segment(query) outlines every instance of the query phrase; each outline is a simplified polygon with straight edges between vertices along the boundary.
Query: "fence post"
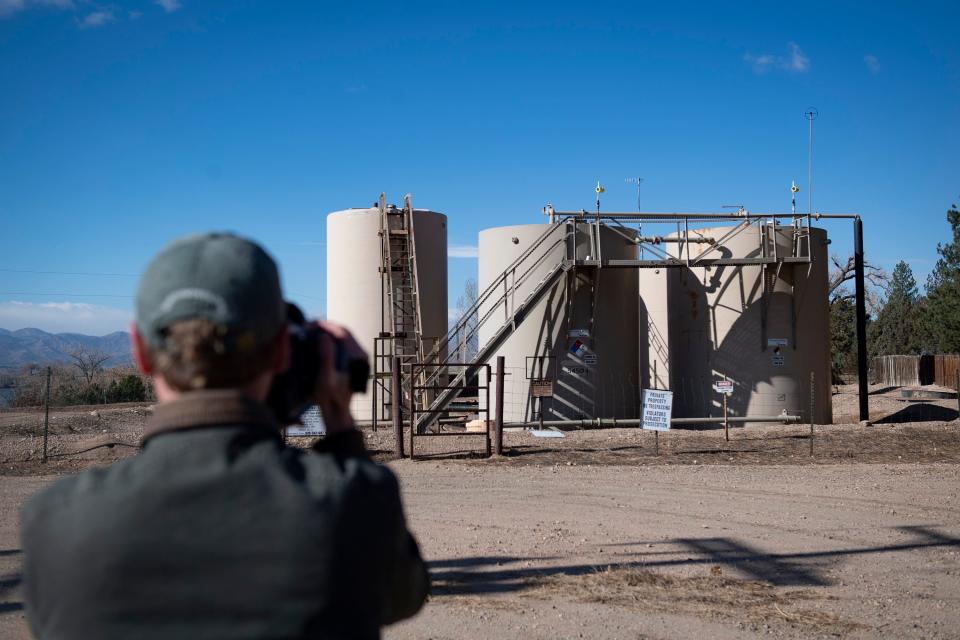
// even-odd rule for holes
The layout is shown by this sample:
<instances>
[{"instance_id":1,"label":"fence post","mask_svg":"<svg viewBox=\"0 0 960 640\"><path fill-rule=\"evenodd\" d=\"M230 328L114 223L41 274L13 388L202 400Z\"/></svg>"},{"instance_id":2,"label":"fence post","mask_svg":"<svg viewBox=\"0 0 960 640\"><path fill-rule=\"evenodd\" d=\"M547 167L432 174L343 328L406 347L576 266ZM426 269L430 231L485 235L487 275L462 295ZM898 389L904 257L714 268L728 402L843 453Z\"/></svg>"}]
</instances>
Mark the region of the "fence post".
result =
<instances>
[{"instance_id":1,"label":"fence post","mask_svg":"<svg viewBox=\"0 0 960 640\"><path fill-rule=\"evenodd\" d=\"M723 394L723 416L724 422L725 440L729 443L729 426L728 413L727 398L727 394Z\"/></svg>"},{"instance_id":2,"label":"fence post","mask_svg":"<svg viewBox=\"0 0 960 640\"><path fill-rule=\"evenodd\" d=\"M373 352L373 370L371 394L372 411L371 414L372 430L375 434L378 430L378 410L377 403L378 397L377 388L380 378L378 368L378 343L375 337Z\"/></svg>"},{"instance_id":3,"label":"fence post","mask_svg":"<svg viewBox=\"0 0 960 640\"><path fill-rule=\"evenodd\" d=\"M958 406L958 420L960 420L960 367L957 368L956 375L956 386Z\"/></svg>"},{"instance_id":4,"label":"fence post","mask_svg":"<svg viewBox=\"0 0 960 640\"><path fill-rule=\"evenodd\" d=\"M394 357L391 375L391 388L392 418L395 437L395 450L398 458L404 458L403 427L401 409L400 357Z\"/></svg>"},{"instance_id":5,"label":"fence post","mask_svg":"<svg viewBox=\"0 0 960 640\"><path fill-rule=\"evenodd\" d=\"M42 463L46 463L48 460L48 444L49 422L49 413L50 393L52 370L48 365L47 370L45 398L45 414L44 423L43 442Z\"/></svg>"},{"instance_id":6,"label":"fence post","mask_svg":"<svg viewBox=\"0 0 960 640\"><path fill-rule=\"evenodd\" d=\"M811 371L810 378L810 413L809 417L810 423L809 450L810 456L813 456L814 439L814 422L815 400L815 375L813 371Z\"/></svg>"},{"instance_id":7,"label":"fence post","mask_svg":"<svg viewBox=\"0 0 960 640\"><path fill-rule=\"evenodd\" d=\"M497 456L503 455L503 449L502 445L503 437L503 415L505 372L505 356L498 356L496 362L496 378L497 382L496 393L496 405L494 443L494 451Z\"/></svg>"}]
</instances>

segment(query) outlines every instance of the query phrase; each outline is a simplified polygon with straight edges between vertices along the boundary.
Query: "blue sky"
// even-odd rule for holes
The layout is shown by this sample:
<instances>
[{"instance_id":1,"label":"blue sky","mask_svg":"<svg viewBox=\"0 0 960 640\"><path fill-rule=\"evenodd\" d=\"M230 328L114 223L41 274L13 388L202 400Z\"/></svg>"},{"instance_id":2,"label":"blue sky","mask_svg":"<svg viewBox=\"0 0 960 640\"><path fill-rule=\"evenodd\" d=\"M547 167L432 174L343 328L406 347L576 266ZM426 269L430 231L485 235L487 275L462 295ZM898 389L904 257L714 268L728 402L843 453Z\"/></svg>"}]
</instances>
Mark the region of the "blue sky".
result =
<instances>
[{"instance_id":1,"label":"blue sky","mask_svg":"<svg viewBox=\"0 0 960 640\"><path fill-rule=\"evenodd\" d=\"M644 210L699 211L740 203L755 211L788 210L791 179L802 187L798 204L806 208L807 147L806 108L815 105L814 208L863 214L868 259L888 269L905 258L922 283L936 259L935 244L949 235L944 212L960 195L960 53L957 2L723 3L724 7L685 3L355 3L164 0L0 0L0 327L107 333L128 321L137 277L153 253L175 236L200 230L228 228L261 240L279 260L289 295L313 314L323 313L325 291L325 213L373 202L382 189L397 203L408 190L417 204L449 215L449 243L468 256L482 227L538 221L547 200L559 208L591 208L595 181L605 183L604 209L633 210L637 192L624 179L641 175ZM477 268L474 258L450 258L450 305ZM850 224L829 226L838 254L851 250Z\"/></svg>"}]
</instances>

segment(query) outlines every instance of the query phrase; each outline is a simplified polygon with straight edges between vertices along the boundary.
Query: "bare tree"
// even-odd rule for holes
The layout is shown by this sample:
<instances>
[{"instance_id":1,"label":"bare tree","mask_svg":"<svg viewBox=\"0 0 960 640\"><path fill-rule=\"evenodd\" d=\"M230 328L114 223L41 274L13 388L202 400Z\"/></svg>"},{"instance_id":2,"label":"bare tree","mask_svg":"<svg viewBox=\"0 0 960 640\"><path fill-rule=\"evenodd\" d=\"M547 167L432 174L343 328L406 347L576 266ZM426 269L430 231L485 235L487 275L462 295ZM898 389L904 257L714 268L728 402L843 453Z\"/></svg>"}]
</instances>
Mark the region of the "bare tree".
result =
<instances>
[{"instance_id":1,"label":"bare tree","mask_svg":"<svg viewBox=\"0 0 960 640\"><path fill-rule=\"evenodd\" d=\"M91 384L103 370L103 364L112 357L110 354L97 350L91 350L81 346L71 350L66 353L72 360L71 364L79 370L87 385Z\"/></svg>"},{"instance_id":2,"label":"bare tree","mask_svg":"<svg viewBox=\"0 0 960 640\"><path fill-rule=\"evenodd\" d=\"M478 336L476 332L478 319L476 312L467 317L467 313L477 301L478 289L476 280L470 278L465 282L464 292L457 300L457 324L459 328L457 334L457 342L459 349L459 357L462 362L470 362L476 357L478 349Z\"/></svg>"},{"instance_id":3,"label":"bare tree","mask_svg":"<svg viewBox=\"0 0 960 640\"><path fill-rule=\"evenodd\" d=\"M831 258L832 266L828 278L828 289L829 299L831 303L841 300L853 300L856 294L851 291L844 285L855 278L855 259L853 255L848 256L844 263L834 254ZM866 296L868 305L873 308L877 308L881 302L876 292L870 290L871 285L875 290L886 291L890 278L886 271L864 261L864 277L867 288Z\"/></svg>"}]
</instances>

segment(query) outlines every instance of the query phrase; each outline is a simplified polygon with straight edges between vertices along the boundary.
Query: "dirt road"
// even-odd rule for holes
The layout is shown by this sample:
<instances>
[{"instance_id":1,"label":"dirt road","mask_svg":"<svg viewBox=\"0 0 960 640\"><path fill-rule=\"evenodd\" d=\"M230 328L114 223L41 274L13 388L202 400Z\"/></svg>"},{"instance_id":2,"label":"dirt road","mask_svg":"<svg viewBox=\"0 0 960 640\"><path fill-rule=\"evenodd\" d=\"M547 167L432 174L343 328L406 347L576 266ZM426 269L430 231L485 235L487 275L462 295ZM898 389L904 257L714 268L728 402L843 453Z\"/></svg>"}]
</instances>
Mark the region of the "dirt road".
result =
<instances>
[{"instance_id":1,"label":"dirt road","mask_svg":"<svg viewBox=\"0 0 960 640\"><path fill-rule=\"evenodd\" d=\"M420 616L386 630L387 639L428 638L737 638L747 637L960 638L960 467L954 464L685 465L681 466L536 465L469 461L416 462L391 463L402 479L408 516L431 566L435 593ZM49 478L0 476L0 638L29 638L22 619L16 515L19 504Z\"/></svg>"}]
</instances>

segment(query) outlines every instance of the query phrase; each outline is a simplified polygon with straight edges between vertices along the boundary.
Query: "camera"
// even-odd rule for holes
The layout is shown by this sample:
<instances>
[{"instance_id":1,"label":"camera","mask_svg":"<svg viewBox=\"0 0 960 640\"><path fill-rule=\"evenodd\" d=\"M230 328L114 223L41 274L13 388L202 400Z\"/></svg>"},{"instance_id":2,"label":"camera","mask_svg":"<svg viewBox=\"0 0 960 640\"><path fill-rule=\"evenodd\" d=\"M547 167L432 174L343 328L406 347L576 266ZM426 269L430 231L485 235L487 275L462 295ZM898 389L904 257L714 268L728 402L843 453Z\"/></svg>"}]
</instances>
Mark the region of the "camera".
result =
<instances>
[{"instance_id":1,"label":"camera","mask_svg":"<svg viewBox=\"0 0 960 640\"><path fill-rule=\"evenodd\" d=\"M308 323L302 311L295 304L287 302L287 319L290 344L290 363L288 369L275 377L266 402L280 426L300 423L301 416L310 405L317 404L315 396L318 379L321 374L319 342L322 334L329 333L316 324ZM347 376L350 389L355 392L365 392L370 371L368 359L352 357L341 340L331 336L335 345L334 369Z\"/></svg>"}]
</instances>

